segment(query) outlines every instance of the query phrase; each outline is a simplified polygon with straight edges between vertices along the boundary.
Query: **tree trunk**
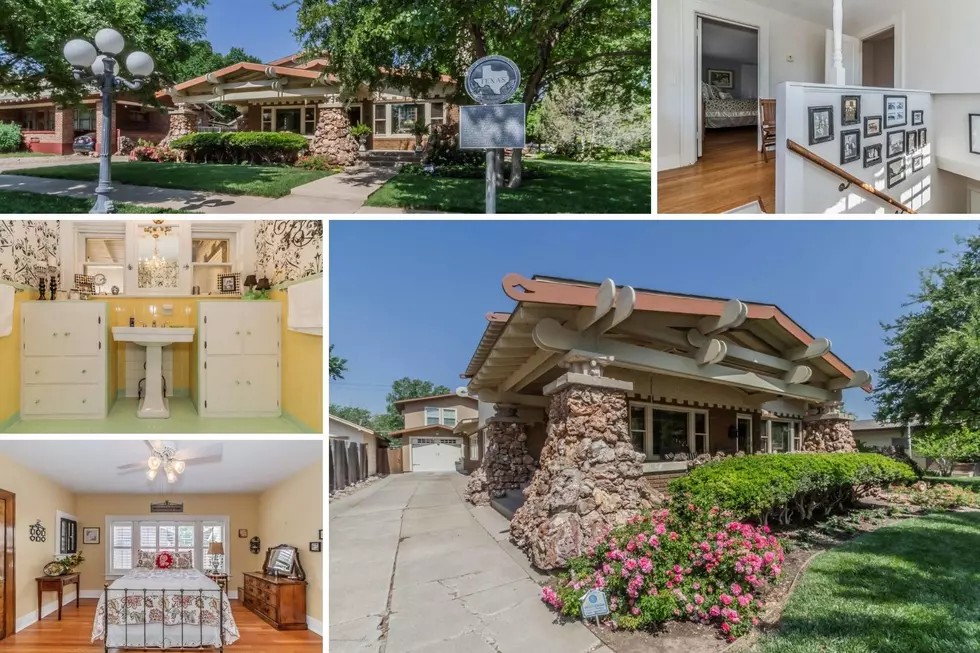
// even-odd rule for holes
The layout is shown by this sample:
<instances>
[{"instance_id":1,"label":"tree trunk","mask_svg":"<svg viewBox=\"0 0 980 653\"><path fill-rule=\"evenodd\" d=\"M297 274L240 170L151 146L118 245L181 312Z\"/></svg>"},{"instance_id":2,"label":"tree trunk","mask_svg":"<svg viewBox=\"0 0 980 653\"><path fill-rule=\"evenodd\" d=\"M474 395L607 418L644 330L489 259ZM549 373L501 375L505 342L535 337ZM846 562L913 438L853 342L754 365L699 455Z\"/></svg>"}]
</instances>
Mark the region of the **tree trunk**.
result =
<instances>
[{"instance_id":1,"label":"tree trunk","mask_svg":"<svg viewBox=\"0 0 980 653\"><path fill-rule=\"evenodd\" d=\"M523 170L522 165L522 150L517 148L512 150L511 161L511 174L508 185L509 188L519 188L522 183L522 174Z\"/></svg>"},{"instance_id":2,"label":"tree trunk","mask_svg":"<svg viewBox=\"0 0 980 653\"><path fill-rule=\"evenodd\" d=\"M496 186L501 189L505 184L504 175L504 149L496 149L494 159L496 170Z\"/></svg>"}]
</instances>

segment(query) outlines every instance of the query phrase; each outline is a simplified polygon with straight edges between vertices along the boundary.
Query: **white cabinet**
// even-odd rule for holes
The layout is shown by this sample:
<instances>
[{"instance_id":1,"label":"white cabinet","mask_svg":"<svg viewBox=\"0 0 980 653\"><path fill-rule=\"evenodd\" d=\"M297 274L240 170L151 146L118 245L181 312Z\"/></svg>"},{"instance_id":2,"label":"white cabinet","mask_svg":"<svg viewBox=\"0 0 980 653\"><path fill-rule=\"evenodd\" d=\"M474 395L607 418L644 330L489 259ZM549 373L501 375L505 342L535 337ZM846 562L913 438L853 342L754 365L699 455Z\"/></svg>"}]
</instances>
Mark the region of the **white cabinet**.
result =
<instances>
[{"instance_id":1,"label":"white cabinet","mask_svg":"<svg viewBox=\"0 0 980 653\"><path fill-rule=\"evenodd\" d=\"M212 417L249 417L281 415L281 303L274 301L226 301L203 301L199 303L198 371L197 400L200 415Z\"/></svg>"},{"instance_id":2,"label":"white cabinet","mask_svg":"<svg viewBox=\"0 0 980 653\"><path fill-rule=\"evenodd\" d=\"M99 301L38 301L24 302L22 308L21 419L54 418L105 418L107 411L108 400L107 387L108 334L107 303Z\"/></svg>"}]
</instances>

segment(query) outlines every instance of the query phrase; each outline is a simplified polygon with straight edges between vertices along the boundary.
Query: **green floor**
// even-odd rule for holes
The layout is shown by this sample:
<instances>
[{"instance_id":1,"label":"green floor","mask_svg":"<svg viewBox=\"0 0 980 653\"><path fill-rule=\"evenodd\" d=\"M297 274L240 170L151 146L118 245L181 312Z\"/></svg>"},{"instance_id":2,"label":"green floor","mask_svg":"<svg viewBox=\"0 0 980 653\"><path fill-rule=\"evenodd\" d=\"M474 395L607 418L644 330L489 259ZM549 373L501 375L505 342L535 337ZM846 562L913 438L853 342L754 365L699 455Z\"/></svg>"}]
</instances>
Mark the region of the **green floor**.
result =
<instances>
[{"instance_id":1,"label":"green floor","mask_svg":"<svg viewBox=\"0 0 980 653\"><path fill-rule=\"evenodd\" d=\"M118 399L113 406L107 419L72 419L64 420L52 419L20 421L14 423L4 432L9 433L124 433L131 434L174 433L301 433L308 432L298 424L285 417L275 418L204 418L199 416L190 398L176 397L169 398L170 414L169 419L141 419L136 417L139 401L133 398Z\"/></svg>"}]
</instances>

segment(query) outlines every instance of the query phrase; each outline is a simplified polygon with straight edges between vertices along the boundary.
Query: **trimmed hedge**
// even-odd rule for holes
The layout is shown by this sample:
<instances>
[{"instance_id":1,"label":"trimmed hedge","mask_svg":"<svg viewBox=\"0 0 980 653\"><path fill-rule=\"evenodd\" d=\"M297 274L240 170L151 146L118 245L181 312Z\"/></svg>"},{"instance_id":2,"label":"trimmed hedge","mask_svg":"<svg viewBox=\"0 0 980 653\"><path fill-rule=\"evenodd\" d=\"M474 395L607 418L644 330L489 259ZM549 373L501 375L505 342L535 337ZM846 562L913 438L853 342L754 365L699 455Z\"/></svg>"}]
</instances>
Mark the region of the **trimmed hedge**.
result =
<instances>
[{"instance_id":1,"label":"trimmed hedge","mask_svg":"<svg viewBox=\"0 0 980 653\"><path fill-rule=\"evenodd\" d=\"M784 524L794 520L812 520L815 510L821 510L825 516L837 509L851 505L859 496L872 489L896 482L909 482L917 479L908 465L879 454L856 453L802 454L755 455L729 458L700 466L685 476L671 482L668 488L676 511L707 510L716 506L722 510L729 510L739 519L752 518L766 525L771 517Z\"/></svg>"},{"instance_id":2,"label":"trimmed hedge","mask_svg":"<svg viewBox=\"0 0 980 653\"><path fill-rule=\"evenodd\" d=\"M286 132L226 132L218 133L201 132L186 135L170 142L170 147L184 151L188 162L228 163L283 164L294 163L301 154L308 149L308 141L303 135Z\"/></svg>"}]
</instances>

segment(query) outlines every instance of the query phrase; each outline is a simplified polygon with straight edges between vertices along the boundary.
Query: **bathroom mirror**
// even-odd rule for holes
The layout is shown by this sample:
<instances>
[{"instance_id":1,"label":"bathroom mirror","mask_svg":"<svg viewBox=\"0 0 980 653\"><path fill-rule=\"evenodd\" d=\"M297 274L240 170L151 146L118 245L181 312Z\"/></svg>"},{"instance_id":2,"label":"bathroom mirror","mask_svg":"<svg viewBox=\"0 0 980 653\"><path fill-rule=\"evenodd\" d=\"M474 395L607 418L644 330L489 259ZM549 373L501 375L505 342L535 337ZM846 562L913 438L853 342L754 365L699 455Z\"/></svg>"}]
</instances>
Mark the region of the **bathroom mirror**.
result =
<instances>
[{"instance_id":1,"label":"bathroom mirror","mask_svg":"<svg viewBox=\"0 0 980 653\"><path fill-rule=\"evenodd\" d=\"M179 238L173 227L156 225L141 227L138 242L138 288L143 289L165 289L176 290L179 285Z\"/></svg>"},{"instance_id":2,"label":"bathroom mirror","mask_svg":"<svg viewBox=\"0 0 980 653\"><path fill-rule=\"evenodd\" d=\"M268 549L263 571L267 575L281 576L305 580L305 573L299 561L299 555L297 547L282 544Z\"/></svg>"}]
</instances>

